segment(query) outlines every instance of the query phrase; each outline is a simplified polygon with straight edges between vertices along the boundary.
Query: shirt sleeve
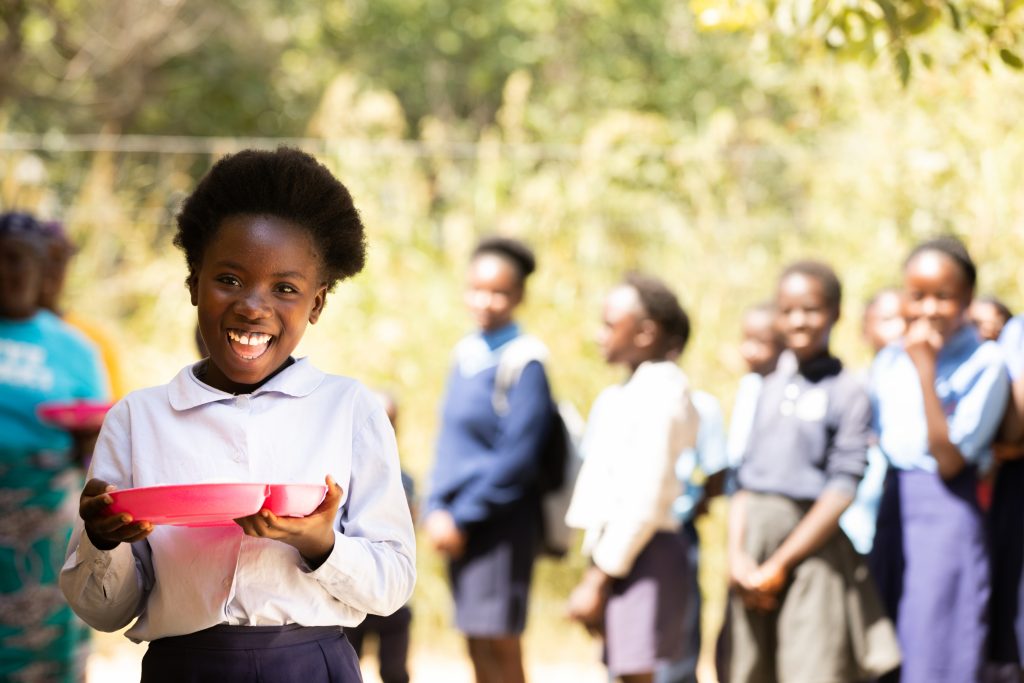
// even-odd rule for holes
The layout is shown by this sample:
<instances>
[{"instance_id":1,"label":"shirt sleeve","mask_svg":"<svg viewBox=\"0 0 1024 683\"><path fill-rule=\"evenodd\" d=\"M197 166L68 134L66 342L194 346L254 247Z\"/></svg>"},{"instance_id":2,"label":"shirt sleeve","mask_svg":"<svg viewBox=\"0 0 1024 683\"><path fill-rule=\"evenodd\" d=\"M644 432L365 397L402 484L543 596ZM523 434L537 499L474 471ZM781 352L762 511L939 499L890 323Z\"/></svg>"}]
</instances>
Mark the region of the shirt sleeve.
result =
<instances>
[{"instance_id":1,"label":"shirt sleeve","mask_svg":"<svg viewBox=\"0 0 1024 683\"><path fill-rule=\"evenodd\" d=\"M1024 371L1024 316L1018 315L1011 319L1002 330L998 342L1004 353L1006 365L1012 380L1018 379Z\"/></svg>"},{"instance_id":2,"label":"shirt sleeve","mask_svg":"<svg viewBox=\"0 0 1024 683\"><path fill-rule=\"evenodd\" d=\"M704 474L708 476L713 475L726 469L729 465L723 416L718 400L709 394L703 396L700 404L693 400L699 416L699 426L696 438L696 451L700 467Z\"/></svg>"},{"instance_id":3,"label":"shirt sleeve","mask_svg":"<svg viewBox=\"0 0 1024 683\"><path fill-rule=\"evenodd\" d=\"M979 373L969 390L962 396L948 420L949 438L951 443L956 446L965 460L973 464L982 464L982 460L988 455L991 444L1001 423L1009 395L1010 381L1002 361L1001 354L994 354L993 360Z\"/></svg>"},{"instance_id":4,"label":"shirt sleeve","mask_svg":"<svg viewBox=\"0 0 1024 683\"><path fill-rule=\"evenodd\" d=\"M595 565L604 573L614 577L625 577L632 568L636 558L660 527L661 521L669 516L672 504L680 489L674 470L677 455L684 448L694 446L699 422L695 409L687 396L684 406L673 407L667 402L652 404L651 409L643 411L633 431L632 467L622 469L627 477L618 484L626 497L621 509L611 516L591 550L591 557Z\"/></svg>"},{"instance_id":5,"label":"shirt sleeve","mask_svg":"<svg viewBox=\"0 0 1024 683\"><path fill-rule=\"evenodd\" d=\"M871 402L867 391L859 382L847 377L835 387L840 394L836 414L838 418L835 431L827 447L825 466L826 480L825 489L845 493L853 497L867 466L867 450L870 444L872 415Z\"/></svg>"},{"instance_id":6,"label":"shirt sleeve","mask_svg":"<svg viewBox=\"0 0 1024 683\"><path fill-rule=\"evenodd\" d=\"M355 436L352 448L352 469L347 499L339 513L339 525L335 532L335 546L327 560L316 570L308 570L332 597L360 611L381 615L391 615L410 599L415 581L415 536L403 485L395 436L384 410L372 411L367 422Z\"/></svg>"},{"instance_id":7,"label":"shirt sleeve","mask_svg":"<svg viewBox=\"0 0 1024 683\"><path fill-rule=\"evenodd\" d=\"M77 518L69 544L66 559L59 578L61 588L70 606L82 620L99 631L115 631L126 626L141 613L154 578L148 544L146 540L133 544L121 544L109 551L97 550L85 533L82 520ZM130 465L130 441L129 412L125 403L121 402L108 413L96 445L90 475L122 488L131 488Z\"/></svg>"},{"instance_id":8,"label":"shirt sleeve","mask_svg":"<svg viewBox=\"0 0 1024 683\"><path fill-rule=\"evenodd\" d=\"M539 473L540 456L553 421L554 408L546 375L541 363L533 361L526 365L518 381L508 394L509 408L502 421L495 449L494 465L457 497L450 507L450 511L457 525L462 529L493 517L496 511L522 500L535 486Z\"/></svg>"}]
</instances>

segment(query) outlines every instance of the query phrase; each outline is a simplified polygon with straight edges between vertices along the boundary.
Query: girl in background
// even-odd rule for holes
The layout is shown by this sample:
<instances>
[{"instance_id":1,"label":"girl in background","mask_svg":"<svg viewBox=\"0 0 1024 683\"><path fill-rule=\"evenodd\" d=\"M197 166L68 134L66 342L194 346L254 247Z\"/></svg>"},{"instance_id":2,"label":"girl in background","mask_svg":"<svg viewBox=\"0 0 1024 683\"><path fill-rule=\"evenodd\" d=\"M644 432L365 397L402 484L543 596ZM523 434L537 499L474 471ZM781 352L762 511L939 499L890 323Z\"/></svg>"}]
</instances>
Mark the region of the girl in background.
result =
<instances>
[{"instance_id":1,"label":"girl in background","mask_svg":"<svg viewBox=\"0 0 1024 683\"><path fill-rule=\"evenodd\" d=\"M904 263L903 308L908 327L903 339L881 350L873 364L871 379L875 429L890 467L885 483L871 559L873 573L896 625L903 656L901 683L962 683L979 680L987 632L986 610L989 596L989 573L983 517L977 499L977 471L987 464L1008 396L1009 384L1001 353L993 342L983 342L967 318L976 283L976 268L963 244L954 237L939 237L916 246Z\"/></svg>"},{"instance_id":2,"label":"girl in background","mask_svg":"<svg viewBox=\"0 0 1024 683\"><path fill-rule=\"evenodd\" d=\"M870 403L860 380L830 353L830 333L840 313L841 289L838 278L826 264L804 261L787 267L779 280L776 299L777 325L788 352L765 380L739 476L740 491L734 495L730 511L728 542L731 585L732 643L729 680L742 683L864 680L892 669L899 663L894 636L862 559L839 528L839 517L851 502L865 468L870 432Z\"/></svg>"},{"instance_id":3,"label":"girl in background","mask_svg":"<svg viewBox=\"0 0 1024 683\"><path fill-rule=\"evenodd\" d=\"M469 267L466 303L480 329L458 343L442 409L442 420L424 525L429 540L448 560L449 577L455 604L455 625L465 635L477 683L521 683L525 680L520 639L526 623L529 587L539 542L541 503L539 488L540 461L556 410L540 357L525 363L512 387L496 387L502 355L541 344L523 333L513 317L524 297L526 281L535 268L535 256L525 244L513 239L496 237L483 240L474 251Z\"/></svg>"},{"instance_id":4,"label":"girl in background","mask_svg":"<svg viewBox=\"0 0 1024 683\"><path fill-rule=\"evenodd\" d=\"M583 552L592 562L568 599L568 615L604 639L604 658L610 675L626 683L650 683L658 666L679 660L685 652L685 614L689 581L688 539L678 532L681 522L673 513L673 504L683 491L674 469L681 452L695 445L699 419L691 401L688 378L673 360L681 355L689 336L689 320L672 291L659 279L634 273L607 295L603 311L604 325L600 339L605 360L628 371L626 382L602 390L592 407L581 449L584 458L566 518L570 526L584 530Z\"/></svg>"}]
</instances>

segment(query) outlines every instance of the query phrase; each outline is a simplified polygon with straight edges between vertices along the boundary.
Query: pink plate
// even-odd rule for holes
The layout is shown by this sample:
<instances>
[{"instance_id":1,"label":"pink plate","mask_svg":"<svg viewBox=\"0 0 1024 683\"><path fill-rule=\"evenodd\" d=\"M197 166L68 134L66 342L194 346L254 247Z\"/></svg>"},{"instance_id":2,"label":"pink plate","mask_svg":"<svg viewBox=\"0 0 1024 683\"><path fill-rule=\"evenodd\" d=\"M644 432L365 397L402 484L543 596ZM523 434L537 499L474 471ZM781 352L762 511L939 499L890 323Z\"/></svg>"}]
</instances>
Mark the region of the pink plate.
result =
<instances>
[{"instance_id":1,"label":"pink plate","mask_svg":"<svg viewBox=\"0 0 1024 683\"><path fill-rule=\"evenodd\" d=\"M49 424L68 430L86 430L91 429L98 430L102 424L104 417L113 404L107 401L84 399L76 399L65 401L53 401L41 403L37 407L37 414L41 420Z\"/></svg>"},{"instance_id":2,"label":"pink plate","mask_svg":"<svg viewBox=\"0 0 1024 683\"><path fill-rule=\"evenodd\" d=\"M113 501L108 508L111 514L128 513L137 521L147 521L157 525L199 526L230 525L234 519L254 514L261 509L269 493L269 485L254 483L200 483L191 484L154 486L117 490L108 493Z\"/></svg>"},{"instance_id":3,"label":"pink plate","mask_svg":"<svg viewBox=\"0 0 1024 683\"><path fill-rule=\"evenodd\" d=\"M312 513L324 499L328 488L322 484L270 484L269 489L269 494L263 506L278 516L297 517L303 517Z\"/></svg>"}]
</instances>

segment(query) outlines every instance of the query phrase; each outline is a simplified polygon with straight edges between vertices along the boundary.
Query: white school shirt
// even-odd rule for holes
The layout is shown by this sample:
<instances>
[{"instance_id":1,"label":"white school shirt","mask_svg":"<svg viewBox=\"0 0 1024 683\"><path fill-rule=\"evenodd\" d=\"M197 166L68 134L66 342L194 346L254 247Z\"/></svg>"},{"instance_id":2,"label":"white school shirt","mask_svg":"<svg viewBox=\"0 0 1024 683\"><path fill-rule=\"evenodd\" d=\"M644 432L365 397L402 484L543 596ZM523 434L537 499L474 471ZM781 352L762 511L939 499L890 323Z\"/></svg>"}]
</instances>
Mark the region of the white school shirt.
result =
<instances>
[{"instance_id":1,"label":"white school shirt","mask_svg":"<svg viewBox=\"0 0 1024 683\"><path fill-rule=\"evenodd\" d=\"M336 527L334 548L323 565L312 571L294 548L279 541L245 536L237 525L199 528L157 526L146 540L105 551L94 548L78 519L59 581L69 603L81 618L99 631L115 631L138 619L125 635L136 641L186 634L217 625L358 625L368 613L389 615L409 600L415 581L415 538L402 484L394 432L380 402L354 379L325 374L301 358L251 394L236 396L214 389L196 379L192 366L184 368L170 384L133 392L113 407L105 421L95 449L90 475L122 488L198 482L322 483L328 473L344 489Z\"/></svg>"},{"instance_id":2,"label":"white school shirt","mask_svg":"<svg viewBox=\"0 0 1024 683\"><path fill-rule=\"evenodd\" d=\"M683 451L694 446L699 420L690 398L686 374L671 362L649 362L641 365L624 385L606 388L598 397L591 411L581 449L584 458L566 517L569 526L585 530L583 551L603 573L616 577L624 577L629 573L636 558L657 531L677 531L680 523L673 513L673 503L683 490L674 471L677 457Z\"/></svg>"}]
</instances>

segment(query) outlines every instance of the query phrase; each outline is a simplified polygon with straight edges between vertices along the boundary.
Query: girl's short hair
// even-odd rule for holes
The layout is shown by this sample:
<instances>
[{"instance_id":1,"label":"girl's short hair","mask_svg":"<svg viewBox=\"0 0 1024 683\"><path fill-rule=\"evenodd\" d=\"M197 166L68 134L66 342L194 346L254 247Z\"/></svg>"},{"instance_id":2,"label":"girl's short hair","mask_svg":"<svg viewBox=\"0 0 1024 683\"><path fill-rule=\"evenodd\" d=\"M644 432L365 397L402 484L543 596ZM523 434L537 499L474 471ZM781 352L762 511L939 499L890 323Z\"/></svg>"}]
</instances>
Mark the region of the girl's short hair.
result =
<instances>
[{"instance_id":1,"label":"girl's short hair","mask_svg":"<svg viewBox=\"0 0 1024 683\"><path fill-rule=\"evenodd\" d=\"M904 262L904 270L911 261L920 254L929 251L939 252L952 260L961 271L968 285L970 292L974 293L977 277L977 268L963 242L958 238L952 235L942 235L919 243L910 253Z\"/></svg>"},{"instance_id":2,"label":"girl's short hair","mask_svg":"<svg viewBox=\"0 0 1024 683\"><path fill-rule=\"evenodd\" d=\"M174 240L175 245L184 251L190 277L199 269L205 249L214 237L225 219L239 215L271 215L298 225L308 231L320 256L322 275L329 289L340 281L361 271L365 263L366 251L364 227L348 190L327 168L310 155L297 149L281 147L274 151L247 150L226 156L213 165L184 203L177 217L178 228Z\"/></svg>"},{"instance_id":3,"label":"girl's short hair","mask_svg":"<svg viewBox=\"0 0 1024 683\"><path fill-rule=\"evenodd\" d=\"M792 275L800 275L815 279L820 283L827 306L833 313L837 320L840 313L842 293L842 287L839 279L834 270L826 263L814 260L801 260L790 264L783 271L779 278L779 283Z\"/></svg>"},{"instance_id":4,"label":"girl's short hair","mask_svg":"<svg viewBox=\"0 0 1024 683\"><path fill-rule=\"evenodd\" d=\"M517 272L520 284L524 284L526 280L536 269L536 258L534 252L528 245L521 241L513 238L497 236L490 236L482 239L473 250L471 260L485 254L493 254L505 259L513 265Z\"/></svg>"},{"instance_id":5,"label":"girl's short hair","mask_svg":"<svg viewBox=\"0 0 1024 683\"><path fill-rule=\"evenodd\" d=\"M635 290L648 318L654 321L662 331L665 337L666 348L671 351L682 353L688 342L690 334L690 320L673 291L660 279L644 273L630 272L624 279L624 284Z\"/></svg>"}]
</instances>

